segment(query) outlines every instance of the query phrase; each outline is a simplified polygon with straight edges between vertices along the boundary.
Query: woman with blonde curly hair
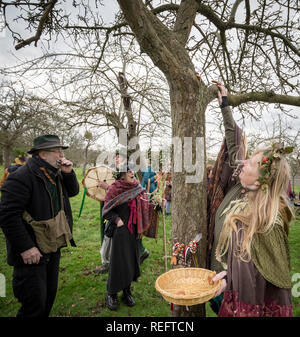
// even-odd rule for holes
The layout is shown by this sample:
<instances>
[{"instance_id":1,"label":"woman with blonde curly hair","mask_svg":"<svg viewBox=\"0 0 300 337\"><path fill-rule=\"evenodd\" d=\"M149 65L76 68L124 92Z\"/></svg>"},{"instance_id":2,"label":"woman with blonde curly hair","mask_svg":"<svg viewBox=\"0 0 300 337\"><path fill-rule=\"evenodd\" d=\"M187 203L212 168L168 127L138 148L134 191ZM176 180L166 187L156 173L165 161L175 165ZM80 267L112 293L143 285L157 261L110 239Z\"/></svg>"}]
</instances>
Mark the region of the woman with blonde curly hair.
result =
<instances>
[{"instance_id":1,"label":"woman with blonde curly hair","mask_svg":"<svg viewBox=\"0 0 300 337\"><path fill-rule=\"evenodd\" d=\"M249 159L241 161L241 170L238 176L240 184L245 191L243 196L230 202L220 215L225 217L224 223L220 232L216 246L215 257L227 270L217 274L214 280L222 279L222 285L216 296L225 291L221 306L218 315L222 317L259 317L263 316L276 317L292 316L291 284L289 268L289 257L288 234L289 224L293 217L286 194L289 181L289 166L285 157L293 149L289 147L285 148L280 144L273 144L271 147L255 151Z\"/></svg>"}]
</instances>

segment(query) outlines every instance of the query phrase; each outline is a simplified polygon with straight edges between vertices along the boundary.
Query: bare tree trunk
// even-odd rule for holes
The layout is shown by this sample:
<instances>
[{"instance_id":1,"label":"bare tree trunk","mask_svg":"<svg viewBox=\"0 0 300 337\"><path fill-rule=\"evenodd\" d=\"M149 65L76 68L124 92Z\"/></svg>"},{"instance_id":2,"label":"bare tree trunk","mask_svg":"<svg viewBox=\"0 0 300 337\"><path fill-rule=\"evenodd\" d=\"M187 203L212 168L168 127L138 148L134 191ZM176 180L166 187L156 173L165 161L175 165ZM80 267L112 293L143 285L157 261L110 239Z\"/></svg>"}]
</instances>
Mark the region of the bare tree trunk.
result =
<instances>
[{"instance_id":1,"label":"bare tree trunk","mask_svg":"<svg viewBox=\"0 0 300 337\"><path fill-rule=\"evenodd\" d=\"M207 102L204 98L204 89L199 87L196 81L187 77L181 81L173 81L170 85L170 93L172 114L173 138L178 136L182 143L182 172L176 172L178 161L181 156L174 153L174 164L172 168L172 179L173 183L172 194L172 235L173 241L177 240L186 245L195 238L196 234L202 233L202 238L199 244L197 259L198 263L197 267L205 267L206 255L206 178L204 180L206 155L205 150L205 113ZM189 310L182 306L173 306L172 316L180 317L205 316L205 305L189 306ZM188 167L189 158L187 150L192 151L192 164L196 165L195 171L191 173ZM192 141L192 149L189 145L190 140ZM197 147L196 144L201 145Z\"/></svg>"},{"instance_id":2,"label":"bare tree trunk","mask_svg":"<svg viewBox=\"0 0 300 337\"><path fill-rule=\"evenodd\" d=\"M206 258L206 195L205 162L206 158L205 149L205 111L209 101L207 89L197 78L194 67L185 48L191 28L193 24L197 8L197 2L193 0L182 1L177 16L173 32L169 31L161 22L150 13L141 1L133 0L118 0L118 1L128 23L135 34L142 50L148 54L155 65L159 67L169 82L172 120L172 131L173 141L177 141L177 151L181 146L182 154L174 153L174 163L172 167L172 237L181 243L188 244L197 234L202 233L202 238L199 243L198 256L198 267L204 267ZM182 306L173 310L173 316L205 316L205 308L203 304L199 306L192 306L188 313ZM196 165L194 172L191 168Z\"/></svg>"},{"instance_id":3,"label":"bare tree trunk","mask_svg":"<svg viewBox=\"0 0 300 337\"><path fill-rule=\"evenodd\" d=\"M128 121L128 141L137 135L137 124L133 117L132 108L131 104L132 100L130 96L127 91L128 86L128 82L127 81L124 73L120 72L119 71L118 77L118 81L120 86L120 90L122 98L124 108Z\"/></svg>"},{"instance_id":4,"label":"bare tree trunk","mask_svg":"<svg viewBox=\"0 0 300 337\"><path fill-rule=\"evenodd\" d=\"M84 155L84 162L82 170L82 174L84 178L85 175L86 168L88 161L88 154L89 142L88 144L85 148Z\"/></svg>"},{"instance_id":5,"label":"bare tree trunk","mask_svg":"<svg viewBox=\"0 0 300 337\"><path fill-rule=\"evenodd\" d=\"M123 72L119 72L118 76L118 80L120 88L121 95L125 113L127 117L128 123L127 145L128 144L129 144L131 139L132 140L136 138L134 137L137 137L137 123L134 119L131 102L132 104L132 99L127 90L128 86L128 83L125 75ZM135 149L134 150L133 148L134 152L139 151L140 147L139 142L138 142ZM140 169L138 172L136 172L140 181L141 181L142 177ZM139 165L142 163L140 161L136 163Z\"/></svg>"},{"instance_id":6,"label":"bare tree trunk","mask_svg":"<svg viewBox=\"0 0 300 337\"><path fill-rule=\"evenodd\" d=\"M3 146L3 158L4 166L6 169L9 165L10 167L11 161L11 156L12 150L11 145L7 145L7 144Z\"/></svg>"}]
</instances>

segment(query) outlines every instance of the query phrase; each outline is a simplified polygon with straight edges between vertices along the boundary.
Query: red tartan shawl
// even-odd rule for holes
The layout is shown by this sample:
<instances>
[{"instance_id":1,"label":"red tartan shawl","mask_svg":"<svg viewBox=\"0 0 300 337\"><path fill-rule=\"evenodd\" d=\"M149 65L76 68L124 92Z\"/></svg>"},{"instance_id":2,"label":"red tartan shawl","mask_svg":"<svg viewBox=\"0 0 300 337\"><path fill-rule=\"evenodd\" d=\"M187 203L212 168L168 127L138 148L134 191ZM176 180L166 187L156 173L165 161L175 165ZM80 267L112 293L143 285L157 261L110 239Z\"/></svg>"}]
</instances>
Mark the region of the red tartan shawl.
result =
<instances>
[{"instance_id":1,"label":"red tartan shawl","mask_svg":"<svg viewBox=\"0 0 300 337\"><path fill-rule=\"evenodd\" d=\"M102 215L104 215L117 206L122 204L126 202L130 202L135 199L136 201L136 218L138 234L141 234L148 230L150 225L149 216L149 199L144 188L143 188L136 179L131 183L120 180L116 180L113 184L109 186L105 198L105 203L102 211Z\"/></svg>"}]
</instances>

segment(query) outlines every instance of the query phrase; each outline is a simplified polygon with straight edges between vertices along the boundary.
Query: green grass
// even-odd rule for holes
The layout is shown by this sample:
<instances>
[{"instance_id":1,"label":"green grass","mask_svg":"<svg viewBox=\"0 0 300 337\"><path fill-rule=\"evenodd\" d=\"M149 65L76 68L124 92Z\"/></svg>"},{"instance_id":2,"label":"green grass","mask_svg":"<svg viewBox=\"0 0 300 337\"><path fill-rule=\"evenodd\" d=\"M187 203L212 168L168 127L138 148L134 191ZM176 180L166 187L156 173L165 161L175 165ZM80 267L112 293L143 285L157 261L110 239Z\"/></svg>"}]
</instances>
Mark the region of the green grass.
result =
<instances>
[{"instance_id":1,"label":"green grass","mask_svg":"<svg viewBox=\"0 0 300 337\"><path fill-rule=\"evenodd\" d=\"M129 308L120 301L120 307L115 313L105 308L105 301L107 274L95 276L93 269L101 264L100 251L100 208L98 202L86 196L85 205L80 220L78 217L83 191L82 187L79 195L71 199L74 221L74 227L73 232L77 247L70 247L62 249L58 290L51 316L118 317L122 316L135 317L166 317L170 316L170 305L159 295L154 286L156 278L164 272L163 249L163 229L160 221L157 241L149 238L143 238L143 244L150 251L150 255L141 266L141 276L138 282L132 282L133 294L137 303L136 307ZM14 317L20 305L14 297L11 284L13 268L6 264L6 252L4 235L0 229L0 273L4 274L6 279L6 297L0 297L0 317ZM290 233L291 257L291 276L296 273L300 273L300 217L292 223ZM171 225L170 217L167 217L166 222L168 249L168 255L170 255ZM300 316L300 297L293 297L294 316ZM206 308L208 317L216 317L207 303ZM78 180L82 181L81 170L76 170ZM4 169L0 166L0 177Z\"/></svg>"},{"instance_id":2,"label":"green grass","mask_svg":"<svg viewBox=\"0 0 300 337\"><path fill-rule=\"evenodd\" d=\"M133 294L138 304L134 307L130 308L121 302L118 311L112 312L105 307L105 301L107 274L96 276L93 272L95 267L101 265L100 246L100 206L98 202L86 196L83 212L80 219L78 218L83 192L83 187L78 195L71 200L74 221L73 234L77 247L71 247L63 248L60 266L59 285L56 299L50 316L93 316L97 317L120 316L142 317L151 316L159 317L170 316L170 305L161 298L160 294L156 291L154 286L156 278L164 272L163 228L160 221L157 241L144 237L143 242L144 246L150 251L150 255L141 266L141 275L138 282L132 282ZM0 273L4 274L6 279L6 298L0 298L0 317L10 317L15 315L20 305L14 297L11 284L13 268L6 264L6 254L4 234L0 230ZM169 242L171 234L171 219L166 217L167 238ZM76 170L78 181L82 180L80 170Z\"/></svg>"},{"instance_id":3,"label":"green grass","mask_svg":"<svg viewBox=\"0 0 300 337\"><path fill-rule=\"evenodd\" d=\"M293 306L294 316L300 317L300 217L298 216L292 223L290 228L289 239L291 259L291 278L294 274L298 274L298 276L293 284L292 294L293 294L293 290L297 292L296 296L292 297L293 302Z\"/></svg>"}]
</instances>

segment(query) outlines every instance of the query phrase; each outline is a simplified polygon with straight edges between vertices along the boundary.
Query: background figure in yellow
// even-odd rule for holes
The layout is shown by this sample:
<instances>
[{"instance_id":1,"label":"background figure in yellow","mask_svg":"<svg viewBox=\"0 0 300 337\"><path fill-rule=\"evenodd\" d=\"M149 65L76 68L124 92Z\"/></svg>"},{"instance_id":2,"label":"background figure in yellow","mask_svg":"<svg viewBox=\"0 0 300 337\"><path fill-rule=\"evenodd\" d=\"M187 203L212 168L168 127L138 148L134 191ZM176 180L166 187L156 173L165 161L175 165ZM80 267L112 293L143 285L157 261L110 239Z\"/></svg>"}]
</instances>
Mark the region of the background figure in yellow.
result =
<instances>
[{"instance_id":1,"label":"background figure in yellow","mask_svg":"<svg viewBox=\"0 0 300 337\"><path fill-rule=\"evenodd\" d=\"M26 164L26 163L30 156L22 155L21 155L16 158L15 159L15 163L11 165L7 168L4 171L4 173L1 179L0 183L0 187L2 187L3 184L6 180L10 173L14 172L15 171L20 167Z\"/></svg>"}]
</instances>

